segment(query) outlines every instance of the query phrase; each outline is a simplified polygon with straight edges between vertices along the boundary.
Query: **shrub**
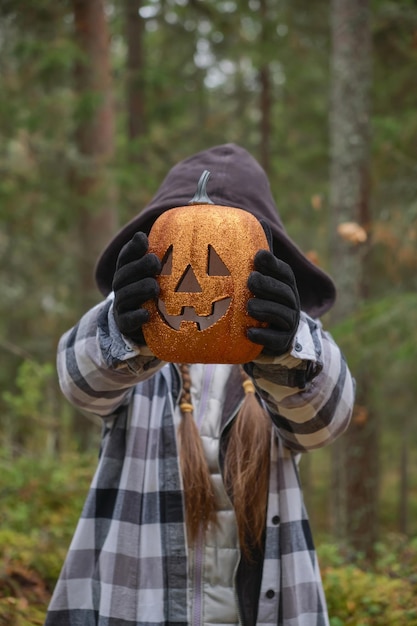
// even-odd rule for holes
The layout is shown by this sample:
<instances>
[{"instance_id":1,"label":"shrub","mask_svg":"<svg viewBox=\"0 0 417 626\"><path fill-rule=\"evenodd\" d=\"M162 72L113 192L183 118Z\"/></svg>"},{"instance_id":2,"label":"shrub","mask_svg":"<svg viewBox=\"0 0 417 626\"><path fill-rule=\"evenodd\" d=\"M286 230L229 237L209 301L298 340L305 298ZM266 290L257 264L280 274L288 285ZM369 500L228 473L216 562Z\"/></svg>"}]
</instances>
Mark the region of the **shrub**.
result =
<instances>
[{"instance_id":1,"label":"shrub","mask_svg":"<svg viewBox=\"0 0 417 626\"><path fill-rule=\"evenodd\" d=\"M335 546L324 546L319 550L322 569L323 582L328 605L331 626L417 626L417 587L415 577L409 575L409 562L401 563L393 550L394 544L381 550L385 558L376 562L372 569L365 570L357 564L344 562L343 555ZM417 557L417 551L410 549ZM400 554L404 554L404 544ZM392 567L395 563L395 573ZM387 569L387 562L391 565ZM404 537L403 543L407 543ZM413 542L407 544L412 546Z\"/></svg>"},{"instance_id":2,"label":"shrub","mask_svg":"<svg viewBox=\"0 0 417 626\"><path fill-rule=\"evenodd\" d=\"M0 458L0 496L2 504L0 511L0 626L31 626L42 625L52 589L59 574L81 510L96 463L96 458L79 456L67 457L58 461L49 457L38 459L28 456L13 460L4 454Z\"/></svg>"}]
</instances>

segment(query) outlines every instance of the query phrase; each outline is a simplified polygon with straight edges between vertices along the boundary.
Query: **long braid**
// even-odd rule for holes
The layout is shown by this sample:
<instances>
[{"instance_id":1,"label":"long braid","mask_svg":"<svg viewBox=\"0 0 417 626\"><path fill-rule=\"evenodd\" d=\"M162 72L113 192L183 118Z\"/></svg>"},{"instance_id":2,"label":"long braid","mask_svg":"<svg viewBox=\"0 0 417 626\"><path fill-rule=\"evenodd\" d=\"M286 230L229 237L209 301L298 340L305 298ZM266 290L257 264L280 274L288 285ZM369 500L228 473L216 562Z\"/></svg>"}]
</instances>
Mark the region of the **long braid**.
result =
<instances>
[{"instance_id":1,"label":"long braid","mask_svg":"<svg viewBox=\"0 0 417 626\"><path fill-rule=\"evenodd\" d=\"M191 382L188 364L181 364L180 368L183 384L183 389L180 401L180 407L182 418L179 429L180 447L180 462L184 486L186 518L188 535L191 543L195 543L201 524L205 530L210 521L215 522L216 518L216 510L215 495L199 432L193 417L193 407L191 401Z\"/></svg>"},{"instance_id":2,"label":"long braid","mask_svg":"<svg viewBox=\"0 0 417 626\"><path fill-rule=\"evenodd\" d=\"M271 434L271 421L255 396L255 388L253 383L241 367L242 382L245 392L245 399L233 425L225 459L225 481L232 494L242 552L249 556L251 547L261 547L265 525L269 478Z\"/></svg>"},{"instance_id":3,"label":"long braid","mask_svg":"<svg viewBox=\"0 0 417 626\"><path fill-rule=\"evenodd\" d=\"M241 550L248 558L252 547L261 547L264 532L269 476L270 436L271 429L270 420L256 398L254 385L241 367L242 382L245 392L245 399L231 429L225 459L225 483L232 497L237 523ZM190 542L194 544L201 527L206 530L209 522L216 522L216 506L214 490L206 460L199 432L193 417L193 408L191 400L191 384L189 364L180 364L183 386L180 405L182 419L179 427L180 447L180 462L184 486L187 529Z\"/></svg>"}]
</instances>

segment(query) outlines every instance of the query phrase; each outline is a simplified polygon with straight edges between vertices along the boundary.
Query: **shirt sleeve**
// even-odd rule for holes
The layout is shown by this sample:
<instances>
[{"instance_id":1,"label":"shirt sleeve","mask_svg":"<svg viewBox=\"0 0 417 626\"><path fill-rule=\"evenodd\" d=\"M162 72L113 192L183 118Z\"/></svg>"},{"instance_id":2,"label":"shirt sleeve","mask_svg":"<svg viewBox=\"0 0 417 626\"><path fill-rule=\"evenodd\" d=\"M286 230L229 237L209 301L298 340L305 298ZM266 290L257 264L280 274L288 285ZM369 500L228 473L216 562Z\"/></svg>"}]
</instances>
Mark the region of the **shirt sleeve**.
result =
<instances>
[{"instance_id":1,"label":"shirt sleeve","mask_svg":"<svg viewBox=\"0 0 417 626\"><path fill-rule=\"evenodd\" d=\"M296 451L306 451L325 446L333 441L347 429L352 415L355 392L355 384L343 355L331 335L323 330L320 321L311 319L303 312L291 352L279 357L261 356L250 365L249 371L278 431L279 435L287 446Z\"/></svg>"},{"instance_id":2,"label":"shirt sleeve","mask_svg":"<svg viewBox=\"0 0 417 626\"><path fill-rule=\"evenodd\" d=\"M79 409L103 417L111 416L119 407L128 403L133 387L141 381L151 376L164 364L154 356L146 346L140 347L129 342L118 330L114 320L112 308L113 300L111 296L104 302L99 304L86 313L76 325L62 336L58 344L57 361L58 376L61 389L66 398Z\"/></svg>"}]
</instances>

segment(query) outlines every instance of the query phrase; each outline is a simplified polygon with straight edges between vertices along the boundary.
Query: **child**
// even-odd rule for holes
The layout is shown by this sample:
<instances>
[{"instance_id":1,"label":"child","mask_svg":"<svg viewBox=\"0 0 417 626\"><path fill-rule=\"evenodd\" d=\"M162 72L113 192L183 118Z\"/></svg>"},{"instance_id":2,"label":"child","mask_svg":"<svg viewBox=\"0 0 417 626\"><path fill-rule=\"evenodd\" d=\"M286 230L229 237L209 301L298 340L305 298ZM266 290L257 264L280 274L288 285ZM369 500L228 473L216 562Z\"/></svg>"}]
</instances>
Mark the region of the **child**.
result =
<instances>
[{"instance_id":1,"label":"child","mask_svg":"<svg viewBox=\"0 0 417 626\"><path fill-rule=\"evenodd\" d=\"M98 261L95 278L105 300L83 316L79 323L62 337L58 351L58 370L63 393L79 409L101 416L104 428L99 464L47 614L46 626L238 625L324 626L329 624L317 560L300 489L297 467L298 454L329 444L348 427L354 400L354 386L343 355L317 319L333 305L336 291L330 278L304 256L286 233L278 215L264 171L245 150L231 143L203 151L175 165L150 203L114 237ZM255 297L248 301L248 313L268 326L248 329L248 339L264 347L258 359L242 365L162 363L145 344L142 328L149 316L142 303L157 297L161 261L148 251L147 233L161 212L190 202L203 169L212 172L206 189L214 204L242 208L267 224L272 234L272 251L258 251L247 285Z\"/></svg>"}]
</instances>

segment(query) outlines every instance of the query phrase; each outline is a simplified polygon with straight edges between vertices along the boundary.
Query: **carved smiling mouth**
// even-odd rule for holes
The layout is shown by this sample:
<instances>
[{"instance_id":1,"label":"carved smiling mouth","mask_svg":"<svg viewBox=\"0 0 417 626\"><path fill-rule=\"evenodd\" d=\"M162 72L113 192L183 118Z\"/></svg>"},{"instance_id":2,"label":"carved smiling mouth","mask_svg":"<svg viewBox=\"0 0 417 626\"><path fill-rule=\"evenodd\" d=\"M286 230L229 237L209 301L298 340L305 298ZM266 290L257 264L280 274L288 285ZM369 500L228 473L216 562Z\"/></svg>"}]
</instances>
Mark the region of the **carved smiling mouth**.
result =
<instances>
[{"instance_id":1,"label":"carved smiling mouth","mask_svg":"<svg viewBox=\"0 0 417 626\"><path fill-rule=\"evenodd\" d=\"M168 314L165 304L160 298L158 301L158 310L162 318L166 324L175 330L179 330L182 322L193 322L197 327L197 331L202 331L207 329L221 319L227 311L231 302L232 297L226 297L213 303L211 315L201 316L196 314L194 307L190 306L184 306L179 315L172 315Z\"/></svg>"}]
</instances>

